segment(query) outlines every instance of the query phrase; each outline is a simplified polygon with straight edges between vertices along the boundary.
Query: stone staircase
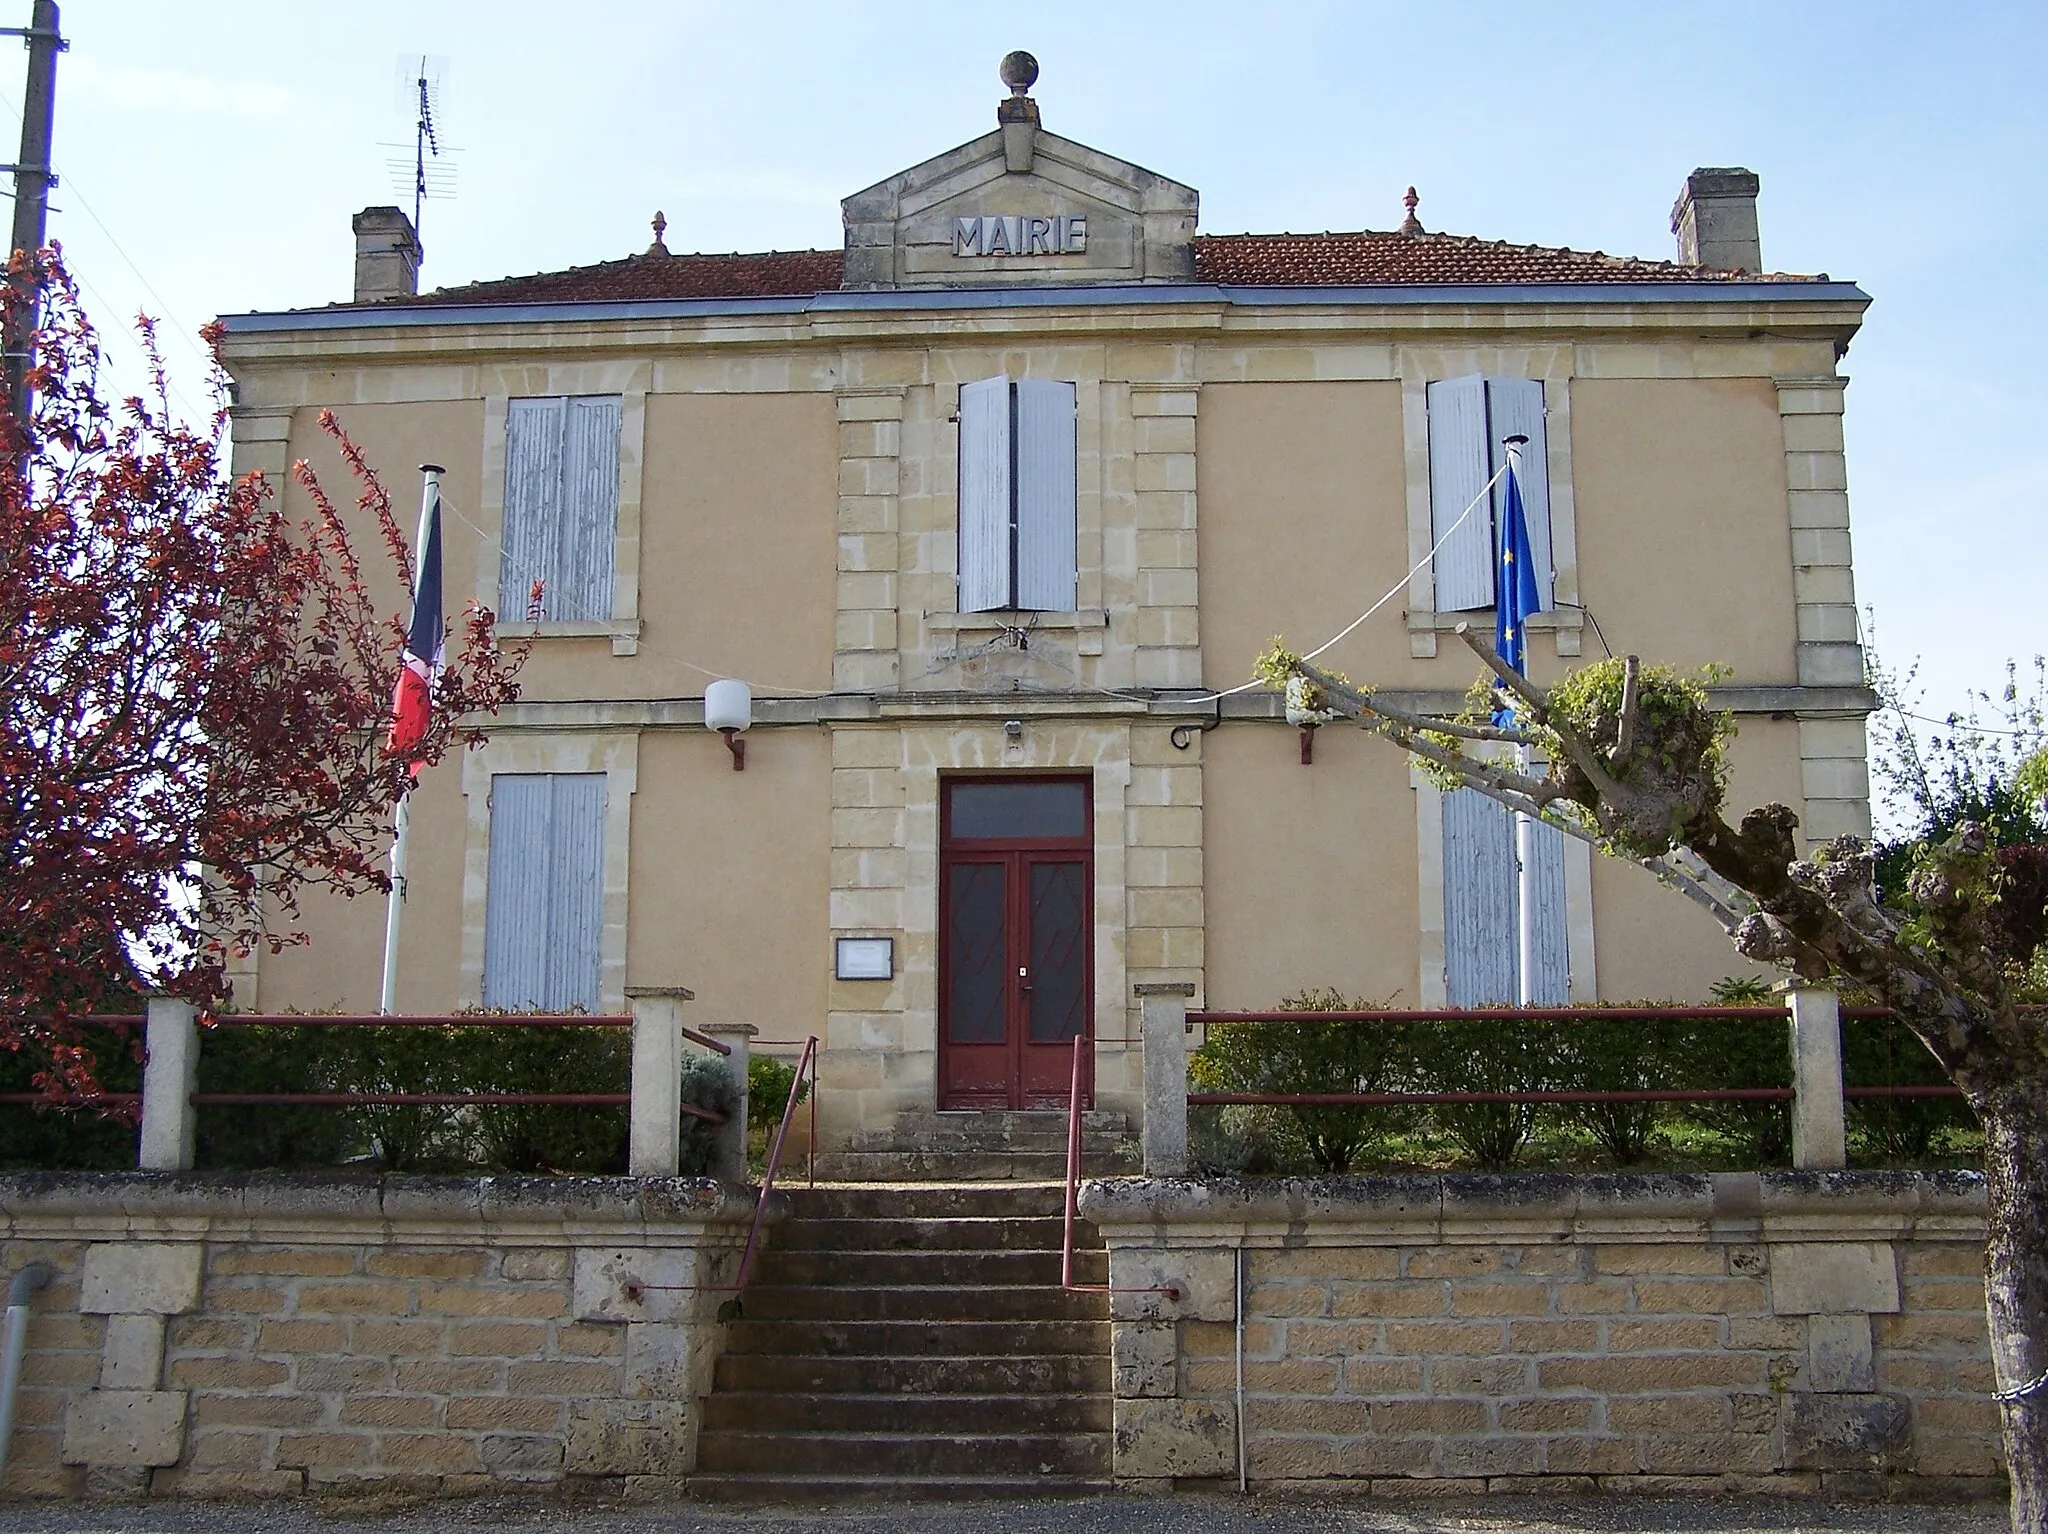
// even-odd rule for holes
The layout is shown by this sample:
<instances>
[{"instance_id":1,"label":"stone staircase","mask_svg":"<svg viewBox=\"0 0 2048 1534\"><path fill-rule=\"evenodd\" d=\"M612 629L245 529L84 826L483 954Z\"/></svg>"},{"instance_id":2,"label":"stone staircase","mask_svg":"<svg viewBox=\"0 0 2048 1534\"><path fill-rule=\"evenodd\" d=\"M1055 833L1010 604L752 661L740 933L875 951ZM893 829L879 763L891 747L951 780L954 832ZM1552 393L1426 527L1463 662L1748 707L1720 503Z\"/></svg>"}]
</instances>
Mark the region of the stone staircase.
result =
<instances>
[{"instance_id":1,"label":"stone staircase","mask_svg":"<svg viewBox=\"0 0 2048 1534\"><path fill-rule=\"evenodd\" d=\"M1041 1111L928 1111L900 1116L889 1129L860 1132L845 1150L822 1152L818 1158L818 1176L841 1182L885 1182L1010 1180L1042 1182L1064 1180L1068 1118L1064 1109ZM1090 1110L1083 1113L1083 1161L1091 1176L1137 1170L1140 1154L1124 1114Z\"/></svg>"},{"instance_id":2,"label":"stone staircase","mask_svg":"<svg viewBox=\"0 0 2048 1534\"><path fill-rule=\"evenodd\" d=\"M791 1215L777 1225L732 1323L706 1407L693 1493L718 1497L828 1499L856 1496L988 1497L1072 1493L1105 1488L1110 1476L1111 1378L1107 1295L1064 1292L1059 1285L1063 1185L1010 1184L791 1188ZM1092 1227L1081 1226L1077 1282L1106 1283L1107 1258Z\"/></svg>"}]
</instances>

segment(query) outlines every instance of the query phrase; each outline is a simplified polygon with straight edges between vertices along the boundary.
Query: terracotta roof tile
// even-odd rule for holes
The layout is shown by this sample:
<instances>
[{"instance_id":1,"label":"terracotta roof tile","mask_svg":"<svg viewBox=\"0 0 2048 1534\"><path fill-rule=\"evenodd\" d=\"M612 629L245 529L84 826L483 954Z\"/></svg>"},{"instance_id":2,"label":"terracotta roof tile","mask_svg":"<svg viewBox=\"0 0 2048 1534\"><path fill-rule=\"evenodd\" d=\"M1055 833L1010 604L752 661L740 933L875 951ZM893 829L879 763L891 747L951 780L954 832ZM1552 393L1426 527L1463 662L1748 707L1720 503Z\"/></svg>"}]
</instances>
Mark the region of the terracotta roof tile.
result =
<instances>
[{"instance_id":1,"label":"terracotta roof tile","mask_svg":"<svg viewBox=\"0 0 2048 1534\"><path fill-rule=\"evenodd\" d=\"M1756 280L1735 272L1566 249L1508 244L1464 236L1363 231L1347 233L1202 235L1195 237L1196 279L1220 284L1303 286L1343 285L1731 281ZM643 254L592 266L467 284L388 302L447 305L784 296L804 296L839 289L842 253L836 249L743 254ZM1826 280L1769 273L1773 281Z\"/></svg>"},{"instance_id":2,"label":"terracotta roof tile","mask_svg":"<svg viewBox=\"0 0 2048 1534\"><path fill-rule=\"evenodd\" d=\"M1734 271L1557 248L1514 244L1449 234L1363 231L1350 233L1209 235L1196 237L1196 274L1199 279L1221 284L1270 285L1555 283L1760 280ZM1766 280L1821 280L1770 275Z\"/></svg>"},{"instance_id":3,"label":"terracotta roof tile","mask_svg":"<svg viewBox=\"0 0 2048 1534\"><path fill-rule=\"evenodd\" d=\"M617 261L547 273L479 282L422 294L406 303L470 304L809 295L839 288L842 253L836 249L742 254L642 254Z\"/></svg>"}]
</instances>

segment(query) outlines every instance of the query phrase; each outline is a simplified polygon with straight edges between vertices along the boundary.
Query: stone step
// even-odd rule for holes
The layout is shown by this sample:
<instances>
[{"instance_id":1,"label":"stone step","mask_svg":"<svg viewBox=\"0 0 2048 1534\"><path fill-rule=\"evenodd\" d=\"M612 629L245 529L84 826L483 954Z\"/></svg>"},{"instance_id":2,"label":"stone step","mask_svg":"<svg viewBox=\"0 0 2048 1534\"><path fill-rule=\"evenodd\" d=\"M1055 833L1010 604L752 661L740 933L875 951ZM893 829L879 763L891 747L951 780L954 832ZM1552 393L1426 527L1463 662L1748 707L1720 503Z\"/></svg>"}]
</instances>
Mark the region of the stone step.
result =
<instances>
[{"instance_id":1,"label":"stone step","mask_svg":"<svg viewBox=\"0 0 2048 1534\"><path fill-rule=\"evenodd\" d=\"M777 1253L815 1252L986 1251L1058 1252L1064 1239L1061 1214L1039 1217L863 1218L793 1217L772 1227L762 1261ZM1101 1247L1099 1236L1091 1224L1076 1223L1076 1249Z\"/></svg>"},{"instance_id":2,"label":"stone step","mask_svg":"<svg viewBox=\"0 0 2048 1534\"><path fill-rule=\"evenodd\" d=\"M785 1286L754 1281L741 1298L741 1315L749 1321L901 1321L931 1324L1084 1321L1108 1318L1107 1295L1068 1291L1058 1286L1056 1272L1053 1283L1017 1286L963 1285L928 1287L887 1287Z\"/></svg>"},{"instance_id":3,"label":"stone step","mask_svg":"<svg viewBox=\"0 0 2048 1534\"><path fill-rule=\"evenodd\" d=\"M1113 1404L1106 1394L831 1394L769 1391L715 1393L706 1403L704 1428L755 1432L931 1434L1053 1434L1109 1431Z\"/></svg>"},{"instance_id":4,"label":"stone step","mask_svg":"<svg viewBox=\"0 0 2048 1534\"><path fill-rule=\"evenodd\" d=\"M1111 1365L1107 1355L1063 1354L1033 1356L909 1357L825 1357L788 1354L726 1352L716 1361L713 1403L721 1392L785 1392L793 1394L906 1393L924 1395L1004 1393L1016 1396L1043 1394L1105 1395L1111 1388Z\"/></svg>"},{"instance_id":5,"label":"stone step","mask_svg":"<svg viewBox=\"0 0 2048 1534\"><path fill-rule=\"evenodd\" d=\"M769 1247L761 1256L754 1273L754 1286L827 1286L835 1288L962 1286L975 1288L1024 1286L1057 1287L1062 1279L1062 1256L1058 1250L786 1250ZM1075 1281L1098 1284L1107 1282L1107 1254L1076 1247Z\"/></svg>"},{"instance_id":6,"label":"stone step","mask_svg":"<svg viewBox=\"0 0 2048 1534\"><path fill-rule=\"evenodd\" d=\"M773 1474L798 1469L807 1474L869 1477L881 1475L1030 1478L1037 1475L1106 1476L1111 1468L1107 1433L1046 1433L932 1434L747 1432L706 1429L700 1438L698 1464L701 1471Z\"/></svg>"},{"instance_id":7,"label":"stone step","mask_svg":"<svg viewBox=\"0 0 2048 1534\"><path fill-rule=\"evenodd\" d=\"M911 1150L866 1152L846 1151L820 1154L817 1164L819 1176L842 1182L896 1183L929 1180L1038 1182L1065 1177L1065 1151L1007 1151L966 1150L955 1152ZM1135 1151L1128 1157L1105 1151L1083 1157L1083 1177L1119 1175L1135 1171L1139 1163Z\"/></svg>"},{"instance_id":8,"label":"stone step","mask_svg":"<svg viewBox=\"0 0 2048 1534\"><path fill-rule=\"evenodd\" d=\"M740 1319L728 1327L727 1346L731 1352L772 1353L818 1357L895 1358L914 1356L965 1358L1082 1354L1108 1356L1109 1324L1106 1320L982 1321L780 1321Z\"/></svg>"},{"instance_id":9,"label":"stone step","mask_svg":"<svg viewBox=\"0 0 2048 1534\"><path fill-rule=\"evenodd\" d=\"M1023 1478L882 1475L862 1477L784 1472L779 1474L694 1474L689 1483L691 1496L713 1501L823 1505L875 1500L959 1502L1036 1499L1100 1495L1112 1489L1108 1477L1079 1477L1044 1474Z\"/></svg>"},{"instance_id":10,"label":"stone step","mask_svg":"<svg viewBox=\"0 0 2048 1534\"><path fill-rule=\"evenodd\" d=\"M790 1221L866 1219L888 1221L981 1218L1037 1219L1062 1217L1066 1192L1063 1180L1043 1179L1035 1181L940 1183L887 1186L871 1184L789 1188Z\"/></svg>"},{"instance_id":11,"label":"stone step","mask_svg":"<svg viewBox=\"0 0 2048 1534\"><path fill-rule=\"evenodd\" d=\"M1069 1131L1068 1116L1064 1110L1026 1110L1018 1111L946 1111L900 1115L888 1128L860 1131L851 1142L856 1149L893 1149L940 1143L971 1144L994 1147L1027 1143L1064 1149ZM1082 1140L1112 1146L1130 1135L1129 1120L1124 1114L1092 1109L1082 1114Z\"/></svg>"}]
</instances>

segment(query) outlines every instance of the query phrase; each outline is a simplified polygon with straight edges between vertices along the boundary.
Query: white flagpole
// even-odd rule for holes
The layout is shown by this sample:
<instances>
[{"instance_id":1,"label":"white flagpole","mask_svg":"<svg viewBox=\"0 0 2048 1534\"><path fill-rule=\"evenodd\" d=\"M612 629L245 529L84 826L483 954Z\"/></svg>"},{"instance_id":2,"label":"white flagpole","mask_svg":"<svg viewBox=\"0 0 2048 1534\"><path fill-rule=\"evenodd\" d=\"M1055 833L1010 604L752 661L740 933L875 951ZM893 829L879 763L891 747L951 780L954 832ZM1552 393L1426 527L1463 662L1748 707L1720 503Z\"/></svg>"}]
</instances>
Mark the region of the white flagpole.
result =
<instances>
[{"instance_id":1,"label":"white flagpole","mask_svg":"<svg viewBox=\"0 0 2048 1534\"><path fill-rule=\"evenodd\" d=\"M391 889L388 897L379 1014L390 1015L395 1011L396 964L406 885L405 859L409 821L409 790L399 798L395 813L395 832L391 855Z\"/></svg>"},{"instance_id":2,"label":"white flagpole","mask_svg":"<svg viewBox=\"0 0 2048 1534\"><path fill-rule=\"evenodd\" d=\"M1518 949L1517 998L1520 1007L1534 1006L1536 928L1534 908L1534 821L1526 813L1515 812L1515 848L1517 867L1517 903ZM1520 443L1514 438L1508 438L1504 444L1511 471L1519 481L1521 468ZM1530 755L1527 746L1518 746L1515 755L1517 771L1526 776L1530 768ZM1526 624L1520 638L1525 657L1527 650Z\"/></svg>"},{"instance_id":3,"label":"white flagpole","mask_svg":"<svg viewBox=\"0 0 2048 1534\"><path fill-rule=\"evenodd\" d=\"M410 784L396 805L390 870L391 888L388 898L379 1009L380 1015L391 1015L395 1010L396 966L403 909L407 891L406 855L409 820ZM425 559L430 520L438 495L440 468L434 465L422 465L423 483L421 516L415 546L415 560Z\"/></svg>"},{"instance_id":4,"label":"white flagpole","mask_svg":"<svg viewBox=\"0 0 2048 1534\"><path fill-rule=\"evenodd\" d=\"M1522 1007L1534 1006L1535 956L1534 877L1533 863L1534 845L1534 821L1525 813L1517 812L1515 845L1518 870L1518 1001ZM1528 748L1520 746L1516 753L1518 771L1526 775L1530 765Z\"/></svg>"}]
</instances>

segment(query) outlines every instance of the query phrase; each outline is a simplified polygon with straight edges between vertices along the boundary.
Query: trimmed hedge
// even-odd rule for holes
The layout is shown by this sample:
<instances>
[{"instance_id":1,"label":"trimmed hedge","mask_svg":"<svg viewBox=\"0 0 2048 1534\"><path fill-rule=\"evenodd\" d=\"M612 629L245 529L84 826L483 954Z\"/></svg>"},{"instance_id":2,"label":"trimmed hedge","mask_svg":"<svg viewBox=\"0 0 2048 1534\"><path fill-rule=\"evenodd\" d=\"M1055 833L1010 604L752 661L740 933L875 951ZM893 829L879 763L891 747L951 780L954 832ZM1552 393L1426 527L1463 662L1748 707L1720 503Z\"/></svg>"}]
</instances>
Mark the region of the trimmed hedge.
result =
<instances>
[{"instance_id":1,"label":"trimmed hedge","mask_svg":"<svg viewBox=\"0 0 2048 1534\"><path fill-rule=\"evenodd\" d=\"M1189 1064L1193 1090L1226 1093L1644 1091L1792 1086L1787 1028L1781 1019L1576 1019L1567 1023L1524 1020L1505 1008L1499 1018L1431 1021L1213 1024ZM1579 1163L1628 1168L1678 1153L1732 1167L1785 1165L1791 1152L1788 1102L1722 1100L1693 1103L1423 1104L1371 1107L1307 1106L1197 1108L1190 1118L1196 1164L1213 1173L1341 1172L1363 1166L1457 1162L1499 1171L1515 1164L1538 1137ZM1961 1099L1851 1099L1851 1153L1863 1161L1918 1162L1955 1151L1952 1132L1974 1129L1974 1118ZM1880 1019L1844 1022L1845 1081L1850 1086L1937 1083L1946 1080L1928 1052L1902 1025ZM1370 1010L1373 1004L1324 990L1299 993L1279 1005L1285 1011ZM1768 1000L1740 981L1717 990L1717 1002L1734 1006ZM1627 1004L1634 1007L1677 1006L1669 1001Z\"/></svg>"},{"instance_id":2,"label":"trimmed hedge","mask_svg":"<svg viewBox=\"0 0 2048 1534\"><path fill-rule=\"evenodd\" d=\"M624 1093L630 1081L630 1039L623 1028L478 1027L223 1027L204 1031L199 1057L198 1091L213 1093L345 1092ZM618 1173L626 1169L627 1108L527 1105L350 1107L212 1106L198 1111L196 1165L209 1170L311 1169L351 1166L398 1172ZM135 1132L100 1113L0 1106L0 1168L116 1169L135 1165ZM692 1056L683 1073L683 1100L720 1113L735 1106L725 1067L717 1056ZM710 1167L715 1127L686 1115L680 1149L681 1169L690 1176ZM140 1068L124 1049L96 1050L109 1090L135 1090ZM38 1064L25 1049L0 1061L0 1090L28 1091Z\"/></svg>"}]
</instances>

